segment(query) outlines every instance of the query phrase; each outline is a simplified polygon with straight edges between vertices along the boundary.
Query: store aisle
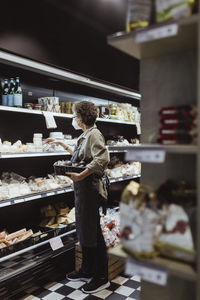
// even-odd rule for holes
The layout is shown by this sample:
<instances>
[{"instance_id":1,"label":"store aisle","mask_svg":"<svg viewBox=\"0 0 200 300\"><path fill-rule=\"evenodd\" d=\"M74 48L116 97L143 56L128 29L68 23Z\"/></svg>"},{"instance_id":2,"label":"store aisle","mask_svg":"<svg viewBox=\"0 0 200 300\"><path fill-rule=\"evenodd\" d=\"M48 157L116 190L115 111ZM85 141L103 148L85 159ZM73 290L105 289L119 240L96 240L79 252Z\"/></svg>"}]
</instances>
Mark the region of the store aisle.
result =
<instances>
[{"instance_id":1,"label":"store aisle","mask_svg":"<svg viewBox=\"0 0 200 300\"><path fill-rule=\"evenodd\" d=\"M140 296L140 280L138 276L134 276L130 278L123 275L120 275L111 281L111 285L109 288L97 293L90 295L84 294L81 290L81 288L85 283L81 281L76 282L72 282L66 279L59 282L53 282L46 285L42 288L37 287L31 290L29 290L29 294L20 299L27 300L40 300L38 299L47 300L63 300L67 299L76 300L96 300L100 299L113 300L139 300Z\"/></svg>"}]
</instances>

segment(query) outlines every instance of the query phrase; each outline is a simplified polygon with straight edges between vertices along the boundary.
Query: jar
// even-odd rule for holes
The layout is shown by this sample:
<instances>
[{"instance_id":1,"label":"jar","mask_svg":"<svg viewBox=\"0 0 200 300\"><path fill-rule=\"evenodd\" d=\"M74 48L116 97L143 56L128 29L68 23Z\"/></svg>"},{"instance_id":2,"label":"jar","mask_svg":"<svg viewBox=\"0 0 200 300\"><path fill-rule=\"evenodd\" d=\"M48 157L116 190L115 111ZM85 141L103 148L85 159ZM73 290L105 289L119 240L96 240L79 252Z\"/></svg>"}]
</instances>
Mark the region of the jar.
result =
<instances>
[{"instance_id":1,"label":"jar","mask_svg":"<svg viewBox=\"0 0 200 300\"><path fill-rule=\"evenodd\" d=\"M29 109L33 109L33 103L25 103L24 106L24 108Z\"/></svg>"},{"instance_id":2,"label":"jar","mask_svg":"<svg viewBox=\"0 0 200 300\"><path fill-rule=\"evenodd\" d=\"M117 105L115 104L111 104L110 106L109 104L110 115L116 115L117 111Z\"/></svg>"},{"instance_id":3,"label":"jar","mask_svg":"<svg viewBox=\"0 0 200 300\"><path fill-rule=\"evenodd\" d=\"M42 105L38 104L35 104L34 107L35 110L42 110Z\"/></svg>"}]
</instances>

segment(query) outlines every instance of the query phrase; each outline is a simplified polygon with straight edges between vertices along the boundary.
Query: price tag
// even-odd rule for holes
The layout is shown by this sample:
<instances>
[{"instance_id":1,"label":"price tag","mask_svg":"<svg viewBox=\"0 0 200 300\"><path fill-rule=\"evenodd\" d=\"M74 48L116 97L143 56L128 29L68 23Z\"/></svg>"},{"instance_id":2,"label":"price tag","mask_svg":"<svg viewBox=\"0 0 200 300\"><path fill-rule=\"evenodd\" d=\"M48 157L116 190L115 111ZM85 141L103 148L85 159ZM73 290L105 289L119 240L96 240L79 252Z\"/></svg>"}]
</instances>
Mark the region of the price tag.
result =
<instances>
[{"instance_id":1,"label":"price tag","mask_svg":"<svg viewBox=\"0 0 200 300\"><path fill-rule=\"evenodd\" d=\"M37 195L33 196L25 198L24 199L25 202L30 201L36 199L38 199L42 197L41 195Z\"/></svg>"},{"instance_id":2,"label":"price tag","mask_svg":"<svg viewBox=\"0 0 200 300\"><path fill-rule=\"evenodd\" d=\"M125 271L126 274L131 276L136 275L140 276L143 280L158 284L159 285L164 286L167 284L168 272L168 268L163 266L156 266L152 264L143 262L137 261L131 258L130 257L127 261Z\"/></svg>"},{"instance_id":3,"label":"price tag","mask_svg":"<svg viewBox=\"0 0 200 300\"><path fill-rule=\"evenodd\" d=\"M15 205L16 204L24 202L24 199L16 199L18 200L14 200Z\"/></svg>"},{"instance_id":4,"label":"price tag","mask_svg":"<svg viewBox=\"0 0 200 300\"><path fill-rule=\"evenodd\" d=\"M175 36L179 33L178 32L179 27L177 23L174 23L172 24L167 25L163 26L158 27L160 28L155 28L139 32L136 34L135 41L137 43L141 43L159 39L166 38L171 36Z\"/></svg>"},{"instance_id":5,"label":"price tag","mask_svg":"<svg viewBox=\"0 0 200 300\"><path fill-rule=\"evenodd\" d=\"M54 251L63 247L64 246L62 241L60 237L56 237L51 239L50 240L49 242L52 249Z\"/></svg>"},{"instance_id":6,"label":"price tag","mask_svg":"<svg viewBox=\"0 0 200 300\"><path fill-rule=\"evenodd\" d=\"M11 205L11 202L7 202L3 203L0 203L0 207L3 207Z\"/></svg>"},{"instance_id":7,"label":"price tag","mask_svg":"<svg viewBox=\"0 0 200 300\"><path fill-rule=\"evenodd\" d=\"M49 192L45 194L47 195L45 196L51 196L56 194L53 192Z\"/></svg>"},{"instance_id":8,"label":"price tag","mask_svg":"<svg viewBox=\"0 0 200 300\"><path fill-rule=\"evenodd\" d=\"M141 126L138 122L136 125L137 135L141 135Z\"/></svg>"},{"instance_id":9,"label":"price tag","mask_svg":"<svg viewBox=\"0 0 200 300\"><path fill-rule=\"evenodd\" d=\"M62 190L58 191L55 193L60 194L64 193L64 190Z\"/></svg>"},{"instance_id":10,"label":"price tag","mask_svg":"<svg viewBox=\"0 0 200 300\"><path fill-rule=\"evenodd\" d=\"M151 147L147 148L137 147L135 148L129 149L127 153L125 155L125 160L128 161L136 161L150 163L163 163L165 160L166 152L164 148L155 148Z\"/></svg>"}]
</instances>

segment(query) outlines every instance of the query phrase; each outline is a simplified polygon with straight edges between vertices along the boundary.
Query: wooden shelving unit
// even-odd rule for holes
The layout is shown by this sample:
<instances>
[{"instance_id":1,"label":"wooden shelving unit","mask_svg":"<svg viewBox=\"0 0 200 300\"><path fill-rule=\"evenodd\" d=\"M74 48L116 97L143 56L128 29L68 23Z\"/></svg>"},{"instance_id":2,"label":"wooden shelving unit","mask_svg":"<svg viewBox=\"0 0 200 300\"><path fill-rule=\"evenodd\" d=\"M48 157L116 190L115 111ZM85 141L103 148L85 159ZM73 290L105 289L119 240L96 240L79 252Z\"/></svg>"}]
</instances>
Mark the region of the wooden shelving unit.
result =
<instances>
[{"instance_id":1,"label":"wooden shelving unit","mask_svg":"<svg viewBox=\"0 0 200 300\"><path fill-rule=\"evenodd\" d=\"M200 214L200 185L199 181L200 173L200 143L198 139L198 145L186 145L164 146L155 144L158 135L159 123L159 117L158 112L161 107L166 106L196 104L198 109L198 137L200 134L200 88L199 84L200 76L200 15L196 14L188 18L175 22L170 22L156 25L130 33L118 33L108 37L108 44L125 53L136 58L140 59L140 91L142 95L141 107L142 117L142 124L141 149L164 149L168 155L163 163L157 164L151 163L142 165L142 173L141 182L156 188L169 178L174 179L183 179L195 184L197 188L196 219L196 244L197 256L195 268L187 264L176 261L171 259L159 258L147 261L156 265L165 266L169 268L168 280L166 286L161 286L142 280L141 295L141 300L170 300L174 298L177 300L200 300L200 221L198 217ZM129 256L119 247L110 251L110 255L121 257L121 259L125 259ZM167 26L171 26L175 29L174 33L168 36L161 37L163 31L167 30ZM126 151L135 151L131 148Z\"/></svg>"}]
</instances>

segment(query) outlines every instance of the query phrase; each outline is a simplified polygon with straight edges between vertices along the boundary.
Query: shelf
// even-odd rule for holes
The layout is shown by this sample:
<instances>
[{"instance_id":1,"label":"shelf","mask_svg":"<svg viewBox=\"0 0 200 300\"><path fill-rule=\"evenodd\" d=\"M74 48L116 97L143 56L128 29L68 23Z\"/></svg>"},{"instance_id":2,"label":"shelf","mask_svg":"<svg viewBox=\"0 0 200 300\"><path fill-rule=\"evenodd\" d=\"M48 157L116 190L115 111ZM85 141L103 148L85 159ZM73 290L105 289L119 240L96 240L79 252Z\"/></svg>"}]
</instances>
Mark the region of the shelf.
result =
<instances>
[{"instance_id":1,"label":"shelf","mask_svg":"<svg viewBox=\"0 0 200 300\"><path fill-rule=\"evenodd\" d=\"M171 145L153 144L135 144L137 145L123 146L109 146L109 150L122 151L126 152L130 151L134 151L136 149L145 150L164 149L167 153L190 154L195 154L198 152L198 148L197 145L187 145L189 144L183 145L185 144L179 145Z\"/></svg>"},{"instance_id":2,"label":"shelf","mask_svg":"<svg viewBox=\"0 0 200 300\"><path fill-rule=\"evenodd\" d=\"M114 178L109 180L110 183L114 183L122 181L132 180L133 179L139 178L142 176L140 175L133 175L135 176L130 176L122 177Z\"/></svg>"},{"instance_id":3,"label":"shelf","mask_svg":"<svg viewBox=\"0 0 200 300\"><path fill-rule=\"evenodd\" d=\"M109 123L125 124L128 125L135 125L135 126L139 123L126 121L121 120L107 119L101 118L97 118L97 121Z\"/></svg>"},{"instance_id":4,"label":"shelf","mask_svg":"<svg viewBox=\"0 0 200 300\"><path fill-rule=\"evenodd\" d=\"M0 105L0 111L4 111L20 113L26 113L30 114L43 115L43 111L39 110L35 110L23 108L18 108L14 107L4 106ZM136 126L138 124L135 122L131 122L119 120L107 119L101 118L97 118L97 121L100 122L112 123L121 124L132 125ZM56 113L52 112L51 114L55 117L58 117L72 119L73 115L72 114L60 113Z\"/></svg>"},{"instance_id":5,"label":"shelf","mask_svg":"<svg viewBox=\"0 0 200 300\"><path fill-rule=\"evenodd\" d=\"M51 239L47 240L32 246L26 248L15 252L6 256L0 258L0 263L7 260L12 258L18 255L20 255L29 251L33 250L49 243L51 241L49 240ZM72 230L67 232L60 235L57 236L61 238L76 232L76 229L74 229Z\"/></svg>"},{"instance_id":6,"label":"shelf","mask_svg":"<svg viewBox=\"0 0 200 300\"><path fill-rule=\"evenodd\" d=\"M60 151L58 152L32 152L14 153L0 153L0 159L4 159L19 158L39 157L57 156L69 156L70 154L69 152L65 151ZM124 153L128 151L126 150L122 149L121 150L119 146L116 150L115 148L117 147L113 146L107 146L108 151L111 153Z\"/></svg>"},{"instance_id":7,"label":"shelf","mask_svg":"<svg viewBox=\"0 0 200 300\"><path fill-rule=\"evenodd\" d=\"M6 200L1 200L0 203L0 208L21 203L43 198L53 196L57 196L57 195L74 191L73 187L68 187L60 189L44 192L40 193L36 193L25 196L14 198ZM111 183L112 183L129 180L141 177L141 175L134 175L136 176L131 176L116 178L111 179L110 182Z\"/></svg>"},{"instance_id":8,"label":"shelf","mask_svg":"<svg viewBox=\"0 0 200 300\"><path fill-rule=\"evenodd\" d=\"M26 202L34 200L43 198L57 195L65 193L72 192L73 190L73 188L72 187L68 187L66 188L60 189L44 192L40 193L36 193L25 196L0 201L0 208L3 207L4 207L17 204Z\"/></svg>"},{"instance_id":9,"label":"shelf","mask_svg":"<svg viewBox=\"0 0 200 300\"><path fill-rule=\"evenodd\" d=\"M62 156L71 155L67 152L65 151L61 151L59 152L33 152L17 153L0 153L0 159L21 158L37 157L41 157L56 156Z\"/></svg>"},{"instance_id":10,"label":"shelf","mask_svg":"<svg viewBox=\"0 0 200 300\"><path fill-rule=\"evenodd\" d=\"M165 23L156 24L144 29L140 29L136 31L128 33L124 32L121 32L108 36L108 44L127 54L128 54L138 59L156 56L160 54L172 53L178 51L182 51L185 49L192 49L197 47L197 30L199 18L199 13L190 17L183 19L179 21L173 21ZM169 30L169 25L173 27L172 31L178 27L178 33L167 37Z\"/></svg>"},{"instance_id":11,"label":"shelf","mask_svg":"<svg viewBox=\"0 0 200 300\"><path fill-rule=\"evenodd\" d=\"M66 81L73 82L91 87L120 95L129 97L140 100L141 96L139 93L127 88L127 89L117 85L107 83L107 82L96 80L85 76L81 74L71 72L71 71L46 64L36 61L14 54L13 54L0 50L0 62L17 67L18 67L49 76Z\"/></svg>"},{"instance_id":12,"label":"shelf","mask_svg":"<svg viewBox=\"0 0 200 300\"><path fill-rule=\"evenodd\" d=\"M144 265L146 262L148 268L149 264L151 264L151 268L153 266L158 267L158 266L162 267L166 267L169 269L169 273L179 277L184 278L188 280L195 281L197 278L197 274L191 265L173 260L161 257L156 257L158 258L143 260L145 259L139 259L138 261L143 263ZM123 249L121 245L120 245L108 250L108 252L109 256L122 260L126 260L129 256Z\"/></svg>"}]
</instances>

